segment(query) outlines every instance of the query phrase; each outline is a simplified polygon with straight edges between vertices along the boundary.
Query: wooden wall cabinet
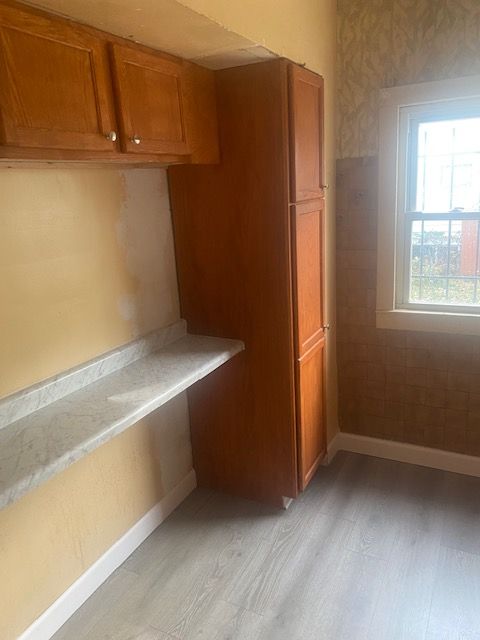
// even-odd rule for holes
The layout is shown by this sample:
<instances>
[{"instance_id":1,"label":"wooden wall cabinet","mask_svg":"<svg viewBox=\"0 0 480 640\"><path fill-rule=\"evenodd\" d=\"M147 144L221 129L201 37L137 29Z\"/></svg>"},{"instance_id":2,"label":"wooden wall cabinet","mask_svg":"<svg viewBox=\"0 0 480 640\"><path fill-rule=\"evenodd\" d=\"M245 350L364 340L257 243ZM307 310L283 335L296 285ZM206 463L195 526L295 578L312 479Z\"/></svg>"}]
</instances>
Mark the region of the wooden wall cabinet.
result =
<instances>
[{"instance_id":1,"label":"wooden wall cabinet","mask_svg":"<svg viewBox=\"0 0 480 640\"><path fill-rule=\"evenodd\" d=\"M135 153L151 153L179 155L185 155L189 153L184 119L183 90L184 75L182 62L143 52L134 47L112 44L112 57L114 65L114 82L116 89L122 149L126 152Z\"/></svg>"},{"instance_id":2,"label":"wooden wall cabinet","mask_svg":"<svg viewBox=\"0 0 480 640\"><path fill-rule=\"evenodd\" d=\"M64 22L2 4L0 8L0 46L1 121L0 132L2 144L21 148L80 149L91 151L115 151L115 144L105 136L115 128L109 77L108 56L103 42L93 35Z\"/></svg>"},{"instance_id":3,"label":"wooden wall cabinet","mask_svg":"<svg viewBox=\"0 0 480 640\"><path fill-rule=\"evenodd\" d=\"M323 238L324 211L323 166L323 81L319 76L281 59L220 71L216 75L220 138L222 142L222 162L216 166L170 166L169 175L182 315L186 318L191 332L240 338L246 343L246 351L189 394L194 463L199 484L282 506L284 497L294 497L307 485L326 452L324 383Z\"/></svg>"},{"instance_id":4,"label":"wooden wall cabinet","mask_svg":"<svg viewBox=\"0 0 480 640\"><path fill-rule=\"evenodd\" d=\"M291 145L290 149L291 169L291 202L299 202L324 196L325 186L324 182L323 157L324 152L323 137L324 104L323 87L323 78L295 65L291 65L289 69L289 88Z\"/></svg>"},{"instance_id":5,"label":"wooden wall cabinet","mask_svg":"<svg viewBox=\"0 0 480 640\"><path fill-rule=\"evenodd\" d=\"M0 158L23 160L92 160L128 163L218 162L219 155L216 122L216 98L213 72L177 58L173 57L46 13L6 0L0 6Z\"/></svg>"}]
</instances>

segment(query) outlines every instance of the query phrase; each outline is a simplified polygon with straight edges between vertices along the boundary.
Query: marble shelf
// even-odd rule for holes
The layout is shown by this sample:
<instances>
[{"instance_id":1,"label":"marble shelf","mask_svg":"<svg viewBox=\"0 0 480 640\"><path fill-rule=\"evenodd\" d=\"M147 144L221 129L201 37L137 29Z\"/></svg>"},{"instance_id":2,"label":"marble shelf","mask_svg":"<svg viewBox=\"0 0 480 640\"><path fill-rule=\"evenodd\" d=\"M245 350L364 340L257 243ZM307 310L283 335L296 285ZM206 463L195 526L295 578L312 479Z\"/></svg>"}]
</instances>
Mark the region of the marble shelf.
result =
<instances>
[{"instance_id":1,"label":"marble shelf","mask_svg":"<svg viewBox=\"0 0 480 640\"><path fill-rule=\"evenodd\" d=\"M178 329L172 341L128 364L93 381L89 380L87 385L64 396L0 428L0 508L7 506L129 427L217 368L245 348L241 341L185 334L178 338ZM97 368L102 359L95 361Z\"/></svg>"}]
</instances>

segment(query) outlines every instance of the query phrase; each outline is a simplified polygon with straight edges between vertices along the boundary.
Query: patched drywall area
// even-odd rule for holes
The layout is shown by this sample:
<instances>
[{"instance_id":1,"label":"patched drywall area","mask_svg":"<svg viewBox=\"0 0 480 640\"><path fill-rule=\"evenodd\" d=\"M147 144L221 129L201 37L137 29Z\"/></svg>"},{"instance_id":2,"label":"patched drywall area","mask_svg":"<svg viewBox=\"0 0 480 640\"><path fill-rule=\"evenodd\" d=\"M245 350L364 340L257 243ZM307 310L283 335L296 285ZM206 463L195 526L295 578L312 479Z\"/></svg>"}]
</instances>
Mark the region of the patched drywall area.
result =
<instances>
[{"instance_id":1,"label":"patched drywall area","mask_svg":"<svg viewBox=\"0 0 480 640\"><path fill-rule=\"evenodd\" d=\"M131 331L133 336L143 335L147 332L176 320L179 316L179 304L174 251L173 233L170 218L170 207L166 171L146 169L120 173L123 191L123 195L119 218L115 223L116 240L123 251L127 273L134 279L134 292L126 292L118 299L118 307L124 320L131 322Z\"/></svg>"},{"instance_id":2,"label":"patched drywall area","mask_svg":"<svg viewBox=\"0 0 480 640\"><path fill-rule=\"evenodd\" d=\"M162 170L67 169L8 169L0 170L0 397L76 365L135 338L179 319L179 304L166 172ZM185 393L159 410L0 513L0 566L9 579L0 583L0 638L14 640L126 531L192 470L188 409Z\"/></svg>"},{"instance_id":3,"label":"patched drywall area","mask_svg":"<svg viewBox=\"0 0 480 640\"><path fill-rule=\"evenodd\" d=\"M178 3L197 12L230 31L239 34L265 47L279 55L289 58L329 78L335 74L335 49L331 46L335 39L336 2L331 0L304 0L300 3L295 0L244 0L240 2L225 2L225 0L177 0Z\"/></svg>"},{"instance_id":4,"label":"patched drywall area","mask_svg":"<svg viewBox=\"0 0 480 640\"><path fill-rule=\"evenodd\" d=\"M179 308L166 175L164 170L133 170L121 172L109 169L51 170L22 170L0 170L0 300L0 336L2 351L0 362L0 397L62 371L179 318Z\"/></svg>"},{"instance_id":5,"label":"patched drywall area","mask_svg":"<svg viewBox=\"0 0 480 640\"><path fill-rule=\"evenodd\" d=\"M32 4L125 38L180 57L196 61L210 68L223 68L270 57L269 51L257 45L254 41L223 27L216 22L188 8L176 0L104 0L100 2L96 0L31 0Z\"/></svg>"}]
</instances>

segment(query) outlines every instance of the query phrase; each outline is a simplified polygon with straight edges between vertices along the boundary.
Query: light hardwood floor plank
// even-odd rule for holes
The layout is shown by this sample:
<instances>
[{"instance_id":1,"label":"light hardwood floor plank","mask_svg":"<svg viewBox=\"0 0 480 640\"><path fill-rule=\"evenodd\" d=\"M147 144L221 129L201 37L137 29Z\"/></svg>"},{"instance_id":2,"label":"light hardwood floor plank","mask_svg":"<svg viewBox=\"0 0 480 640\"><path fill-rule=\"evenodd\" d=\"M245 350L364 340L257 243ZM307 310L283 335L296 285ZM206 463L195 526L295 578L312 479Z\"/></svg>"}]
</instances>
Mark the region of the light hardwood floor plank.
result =
<instances>
[{"instance_id":1,"label":"light hardwood floor plank","mask_svg":"<svg viewBox=\"0 0 480 640\"><path fill-rule=\"evenodd\" d=\"M307 490L285 511L207 491L197 491L174 512L137 550L55 635L55 640L359 640L480 640L480 479L472 478L354 454L340 452L330 467L321 467Z\"/></svg>"},{"instance_id":2,"label":"light hardwood floor plank","mask_svg":"<svg viewBox=\"0 0 480 640\"><path fill-rule=\"evenodd\" d=\"M117 601L123 597L128 597L128 592L137 578L135 574L124 569L123 564L98 588L94 595L87 600L83 605L67 622L55 635L55 640L70 640L77 637L84 638L95 626L111 609ZM102 606L99 606L100 601Z\"/></svg>"},{"instance_id":3,"label":"light hardwood floor plank","mask_svg":"<svg viewBox=\"0 0 480 640\"><path fill-rule=\"evenodd\" d=\"M401 508L401 502L392 498L398 481L400 465L387 460L373 459L369 466L369 471L365 478L365 486L368 493L359 510L348 546L351 550L385 560L390 556L397 533Z\"/></svg>"},{"instance_id":4,"label":"light hardwood floor plank","mask_svg":"<svg viewBox=\"0 0 480 640\"><path fill-rule=\"evenodd\" d=\"M198 623L181 636L182 640L231 640L233 637L236 640L258 640L260 634L264 624L264 617L255 613L235 606L222 600L214 600L205 615L196 622Z\"/></svg>"},{"instance_id":5,"label":"light hardwood floor plank","mask_svg":"<svg viewBox=\"0 0 480 640\"><path fill-rule=\"evenodd\" d=\"M480 556L472 554L456 549L442 547L440 554L433 592L428 628L426 636L427 640L480 640Z\"/></svg>"},{"instance_id":6,"label":"light hardwood floor plank","mask_svg":"<svg viewBox=\"0 0 480 640\"><path fill-rule=\"evenodd\" d=\"M444 517L442 527L442 543L446 546L474 554L480 554L480 487L478 478L464 476L457 474L445 474L444 505Z\"/></svg>"},{"instance_id":7,"label":"light hardwood floor plank","mask_svg":"<svg viewBox=\"0 0 480 640\"><path fill-rule=\"evenodd\" d=\"M392 551L385 565L385 572L382 578L382 585L369 632L369 637L373 639L387 638L391 640L424 640L429 619L430 605L435 584L440 550L439 534L409 527L408 522L398 528Z\"/></svg>"}]
</instances>

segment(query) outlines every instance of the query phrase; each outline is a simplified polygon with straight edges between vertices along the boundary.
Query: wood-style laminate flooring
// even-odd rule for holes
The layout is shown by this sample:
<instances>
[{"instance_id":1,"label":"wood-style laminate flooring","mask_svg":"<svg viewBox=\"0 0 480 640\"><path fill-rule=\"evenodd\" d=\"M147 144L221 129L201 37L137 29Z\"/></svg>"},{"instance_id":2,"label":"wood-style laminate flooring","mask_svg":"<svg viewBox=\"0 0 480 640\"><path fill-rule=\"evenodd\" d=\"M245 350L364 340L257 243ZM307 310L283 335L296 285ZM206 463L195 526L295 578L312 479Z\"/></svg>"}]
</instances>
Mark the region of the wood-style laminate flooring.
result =
<instances>
[{"instance_id":1,"label":"wood-style laminate flooring","mask_svg":"<svg viewBox=\"0 0 480 640\"><path fill-rule=\"evenodd\" d=\"M286 511L277 511L258 504L202 490L195 491L101 587L53 638L59 640L284 640L480 640L480 479L359 455L340 452L330 466L321 468L305 493Z\"/></svg>"}]
</instances>

